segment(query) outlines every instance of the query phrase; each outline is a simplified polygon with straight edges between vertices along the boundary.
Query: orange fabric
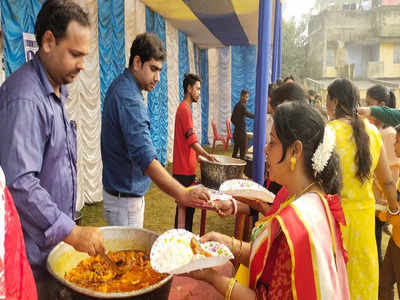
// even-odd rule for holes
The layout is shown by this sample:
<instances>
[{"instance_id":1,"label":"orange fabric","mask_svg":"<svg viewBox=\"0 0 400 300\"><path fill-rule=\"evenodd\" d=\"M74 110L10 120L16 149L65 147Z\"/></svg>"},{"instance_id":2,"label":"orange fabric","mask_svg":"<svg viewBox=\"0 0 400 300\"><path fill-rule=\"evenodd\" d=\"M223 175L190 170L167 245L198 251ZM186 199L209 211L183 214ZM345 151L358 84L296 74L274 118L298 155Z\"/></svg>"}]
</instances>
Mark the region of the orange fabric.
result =
<instances>
[{"instance_id":1,"label":"orange fabric","mask_svg":"<svg viewBox=\"0 0 400 300\"><path fill-rule=\"evenodd\" d=\"M182 101L178 108L176 113L175 124L174 140L173 157L173 174L180 175L196 175L196 162L197 158L195 150L190 146L194 143L199 142L193 128L192 114L189 106L186 102Z\"/></svg>"}]
</instances>

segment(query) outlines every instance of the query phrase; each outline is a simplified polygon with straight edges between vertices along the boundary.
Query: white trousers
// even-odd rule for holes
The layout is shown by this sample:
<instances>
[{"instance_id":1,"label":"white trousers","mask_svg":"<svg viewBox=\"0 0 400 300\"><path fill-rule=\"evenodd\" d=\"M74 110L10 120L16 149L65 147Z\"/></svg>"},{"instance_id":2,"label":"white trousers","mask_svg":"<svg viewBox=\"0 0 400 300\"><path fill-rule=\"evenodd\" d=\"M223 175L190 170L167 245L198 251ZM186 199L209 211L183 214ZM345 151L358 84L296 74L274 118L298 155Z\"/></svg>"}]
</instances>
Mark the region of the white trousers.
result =
<instances>
[{"instance_id":1,"label":"white trousers","mask_svg":"<svg viewBox=\"0 0 400 300\"><path fill-rule=\"evenodd\" d=\"M145 205L144 197L119 197L108 194L107 192L103 190L103 196L104 206L103 211L104 217L109 226L130 226L139 228L143 228L144 213Z\"/></svg>"}]
</instances>

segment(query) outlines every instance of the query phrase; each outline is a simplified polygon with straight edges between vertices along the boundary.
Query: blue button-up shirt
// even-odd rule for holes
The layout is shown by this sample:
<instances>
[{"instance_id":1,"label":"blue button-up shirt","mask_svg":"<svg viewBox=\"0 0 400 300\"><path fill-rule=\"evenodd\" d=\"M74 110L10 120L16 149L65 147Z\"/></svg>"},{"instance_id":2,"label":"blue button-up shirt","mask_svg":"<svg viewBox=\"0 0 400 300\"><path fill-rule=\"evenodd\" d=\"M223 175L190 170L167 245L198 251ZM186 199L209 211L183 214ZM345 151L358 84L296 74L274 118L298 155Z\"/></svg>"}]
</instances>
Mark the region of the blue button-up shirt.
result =
<instances>
[{"instance_id":1,"label":"blue button-up shirt","mask_svg":"<svg viewBox=\"0 0 400 300\"><path fill-rule=\"evenodd\" d=\"M0 164L4 169L7 185L11 192L20 217L23 230L28 259L31 265L36 278L46 270L46 258L51 249L71 232L74 226L73 215L75 208L77 186L76 169L76 133L67 118L64 103L67 98L67 92L65 85L61 87L60 99L56 96L38 55L34 59L24 65L10 76L3 84L0 89Z\"/></svg>"},{"instance_id":2,"label":"blue button-up shirt","mask_svg":"<svg viewBox=\"0 0 400 300\"><path fill-rule=\"evenodd\" d=\"M156 158L156 151L153 145L150 133L150 122L147 108L142 94L135 79L130 71L127 68L123 73L116 78L110 86L106 94L103 109L102 118L101 141L101 149L103 165L103 185L105 189L113 190L122 193L129 193L138 196L143 196L148 189L151 181L149 177L143 173L152 161Z\"/></svg>"}]
</instances>

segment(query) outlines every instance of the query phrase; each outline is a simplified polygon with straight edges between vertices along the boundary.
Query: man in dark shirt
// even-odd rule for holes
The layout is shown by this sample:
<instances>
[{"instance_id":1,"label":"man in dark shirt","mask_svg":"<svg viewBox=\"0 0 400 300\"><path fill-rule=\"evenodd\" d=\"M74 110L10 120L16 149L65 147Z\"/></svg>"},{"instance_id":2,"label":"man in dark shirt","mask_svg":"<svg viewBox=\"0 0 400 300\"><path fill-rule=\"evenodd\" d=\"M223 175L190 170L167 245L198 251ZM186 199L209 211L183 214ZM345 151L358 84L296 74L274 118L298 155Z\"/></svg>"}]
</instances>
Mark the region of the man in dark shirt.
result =
<instances>
[{"instance_id":1,"label":"man in dark shirt","mask_svg":"<svg viewBox=\"0 0 400 300\"><path fill-rule=\"evenodd\" d=\"M0 91L0 161L7 179L7 185L12 195L21 220L28 259L33 271L37 286L39 299L55 299L51 277L46 268L46 259L52 248L62 240L76 249L93 255L105 253L103 237L99 229L94 227L83 227L75 225L73 218L75 209L77 191L76 156L76 134L66 114L65 105L68 95L66 85L72 82L84 68L84 60L90 50L90 28L88 16L77 3L66 0L49 0L44 3L37 17L35 28L35 33L39 48L34 58L12 74L2 85Z\"/></svg>"},{"instance_id":2,"label":"man in dark shirt","mask_svg":"<svg viewBox=\"0 0 400 300\"><path fill-rule=\"evenodd\" d=\"M147 108L141 91L152 91L160 79L160 74L166 54L160 39L154 34L144 33L137 36L133 42L130 53L129 67L113 81L106 94L102 117L101 140L101 149L103 165L103 185L104 215L109 225L126 225L138 227L143 227L144 203L144 196L153 180L159 188L174 198L180 204L187 206L203 205L210 198L206 189L200 188L188 190L171 176L157 160L156 153L150 134L150 121Z\"/></svg>"},{"instance_id":3,"label":"man in dark shirt","mask_svg":"<svg viewBox=\"0 0 400 300\"><path fill-rule=\"evenodd\" d=\"M237 158L238 152L240 148L240 158L244 160L246 149L246 142L247 140L245 119L246 117L254 119L254 114L248 112L246 105L248 101L249 95L249 91L246 89L242 89L241 94L240 100L235 106L231 118L233 125L235 126L234 131L234 147L232 157Z\"/></svg>"}]
</instances>

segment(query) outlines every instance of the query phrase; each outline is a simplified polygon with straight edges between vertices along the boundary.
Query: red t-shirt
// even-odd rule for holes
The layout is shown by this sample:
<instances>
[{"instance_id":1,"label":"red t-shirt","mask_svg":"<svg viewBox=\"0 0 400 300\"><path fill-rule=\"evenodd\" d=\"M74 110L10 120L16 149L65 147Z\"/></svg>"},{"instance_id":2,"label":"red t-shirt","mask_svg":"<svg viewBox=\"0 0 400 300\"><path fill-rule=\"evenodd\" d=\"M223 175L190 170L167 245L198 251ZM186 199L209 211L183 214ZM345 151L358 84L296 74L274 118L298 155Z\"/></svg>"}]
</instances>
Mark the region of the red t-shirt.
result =
<instances>
[{"instance_id":1,"label":"red t-shirt","mask_svg":"<svg viewBox=\"0 0 400 300\"><path fill-rule=\"evenodd\" d=\"M192 149L191 145L198 141L197 137L194 131L193 126L192 114L189 106L186 102L182 101L178 108L176 113L175 124L174 140L173 157L173 174L178 175L196 175L196 152Z\"/></svg>"}]
</instances>

